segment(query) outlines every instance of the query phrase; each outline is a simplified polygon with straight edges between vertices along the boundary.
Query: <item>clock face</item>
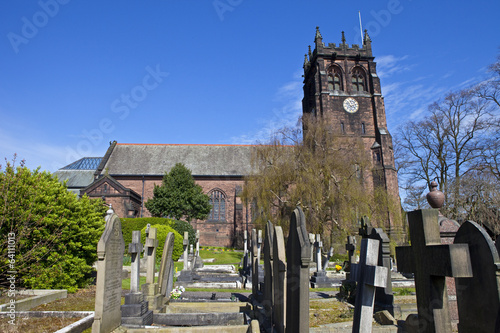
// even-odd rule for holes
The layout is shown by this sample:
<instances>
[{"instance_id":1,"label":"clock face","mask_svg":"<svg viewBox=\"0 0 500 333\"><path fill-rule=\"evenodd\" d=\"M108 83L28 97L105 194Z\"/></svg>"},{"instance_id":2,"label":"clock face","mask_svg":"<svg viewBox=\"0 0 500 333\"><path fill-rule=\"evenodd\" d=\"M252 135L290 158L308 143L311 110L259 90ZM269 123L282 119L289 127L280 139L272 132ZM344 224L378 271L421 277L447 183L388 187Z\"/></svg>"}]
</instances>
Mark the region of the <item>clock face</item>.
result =
<instances>
[{"instance_id":1,"label":"clock face","mask_svg":"<svg viewBox=\"0 0 500 333\"><path fill-rule=\"evenodd\" d=\"M359 106L357 101L354 99L350 97L348 98L346 98L343 103L344 110L350 113L354 113L358 110Z\"/></svg>"}]
</instances>

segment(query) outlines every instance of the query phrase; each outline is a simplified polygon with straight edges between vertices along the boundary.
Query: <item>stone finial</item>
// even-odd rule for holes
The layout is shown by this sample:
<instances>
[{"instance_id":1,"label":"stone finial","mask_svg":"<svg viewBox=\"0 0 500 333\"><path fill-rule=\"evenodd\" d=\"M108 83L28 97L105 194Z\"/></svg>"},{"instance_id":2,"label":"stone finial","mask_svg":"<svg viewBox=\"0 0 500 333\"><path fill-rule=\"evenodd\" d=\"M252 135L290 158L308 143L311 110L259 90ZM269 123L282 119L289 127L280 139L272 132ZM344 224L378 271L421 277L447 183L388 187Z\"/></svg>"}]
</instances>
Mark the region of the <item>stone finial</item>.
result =
<instances>
[{"instance_id":1,"label":"stone finial","mask_svg":"<svg viewBox=\"0 0 500 333\"><path fill-rule=\"evenodd\" d=\"M112 205L110 202L109 207L109 208L106 213L109 217L110 216L114 213L113 207L112 209Z\"/></svg>"},{"instance_id":2,"label":"stone finial","mask_svg":"<svg viewBox=\"0 0 500 333\"><path fill-rule=\"evenodd\" d=\"M426 197L429 204L432 208L436 208L438 209L442 208L442 207L444 203L444 193L438 190L438 186L437 182L433 181L430 184L430 191L427 195Z\"/></svg>"},{"instance_id":3,"label":"stone finial","mask_svg":"<svg viewBox=\"0 0 500 333\"><path fill-rule=\"evenodd\" d=\"M322 39L322 36L319 29L319 26L316 27L316 32L315 39Z\"/></svg>"},{"instance_id":4,"label":"stone finial","mask_svg":"<svg viewBox=\"0 0 500 333\"><path fill-rule=\"evenodd\" d=\"M346 40L344 31L342 31L342 44L346 44Z\"/></svg>"},{"instance_id":5,"label":"stone finial","mask_svg":"<svg viewBox=\"0 0 500 333\"><path fill-rule=\"evenodd\" d=\"M303 67L306 67L309 63L307 54L305 54L304 64Z\"/></svg>"},{"instance_id":6,"label":"stone finial","mask_svg":"<svg viewBox=\"0 0 500 333\"><path fill-rule=\"evenodd\" d=\"M308 45L308 54L310 60L312 56L311 45Z\"/></svg>"}]
</instances>

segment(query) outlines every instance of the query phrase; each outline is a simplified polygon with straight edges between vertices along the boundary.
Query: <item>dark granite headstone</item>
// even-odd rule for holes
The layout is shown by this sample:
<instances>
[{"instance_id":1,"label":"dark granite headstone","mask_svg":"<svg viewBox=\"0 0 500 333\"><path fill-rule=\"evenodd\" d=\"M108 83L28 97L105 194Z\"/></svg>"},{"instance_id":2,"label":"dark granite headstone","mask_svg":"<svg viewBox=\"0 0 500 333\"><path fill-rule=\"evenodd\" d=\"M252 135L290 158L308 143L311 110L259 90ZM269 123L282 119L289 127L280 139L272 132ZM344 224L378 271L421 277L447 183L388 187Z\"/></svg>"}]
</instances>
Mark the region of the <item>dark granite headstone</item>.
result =
<instances>
[{"instance_id":1,"label":"dark granite headstone","mask_svg":"<svg viewBox=\"0 0 500 333\"><path fill-rule=\"evenodd\" d=\"M292 214L290 222L290 230L286 247L287 271L287 287L286 318L286 332L307 332L309 329L309 275L310 255L311 251L308 233L306 227L305 217L303 211L298 206ZM318 265L321 266L321 261Z\"/></svg>"},{"instance_id":2,"label":"dark granite headstone","mask_svg":"<svg viewBox=\"0 0 500 333\"><path fill-rule=\"evenodd\" d=\"M471 221L466 221L459 229L454 240L454 244L467 244L469 248L473 277L471 278L455 278L456 283L457 299L459 315L459 322L458 326L459 332L472 332L477 333L500 332L500 327L496 327L496 323L500 309L500 260L498 252L491 238L483 228L476 223Z\"/></svg>"}]
</instances>

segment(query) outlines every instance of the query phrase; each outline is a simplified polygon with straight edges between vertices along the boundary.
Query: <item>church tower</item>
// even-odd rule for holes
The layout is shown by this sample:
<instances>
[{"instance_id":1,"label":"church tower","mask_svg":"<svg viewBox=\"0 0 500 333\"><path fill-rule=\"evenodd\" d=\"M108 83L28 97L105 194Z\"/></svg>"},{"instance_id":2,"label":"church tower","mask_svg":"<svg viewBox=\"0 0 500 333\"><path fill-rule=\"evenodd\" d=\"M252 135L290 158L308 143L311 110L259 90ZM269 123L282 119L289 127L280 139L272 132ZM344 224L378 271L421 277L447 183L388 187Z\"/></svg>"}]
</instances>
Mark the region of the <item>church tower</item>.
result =
<instances>
[{"instance_id":1,"label":"church tower","mask_svg":"<svg viewBox=\"0 0 500 333\"><path fill-rule=\"evenodd\" d=\"M369 36L365 29L362 48L355 44L349 46L342 31L342 42L338 45L330 43L326 47L323 42L321 34L317 26L315 38L315 48L311 53L311 46L305 57L304 66L304 84L303 115L309 114L327 120L335 132L348 144L351 138L361 138L365 150L371 161L371 170L364 170L365 186L371 190L378 186L383 187L394 201L400 203L397 176L395 167L392 140L387 128L384 100L381 93L380 80L377 74ZM383 226L388 233L394 236L402 230L399 224L400 217L388 216L387 221L375 221L379 227Z\"/></svg>"}]
</instances>

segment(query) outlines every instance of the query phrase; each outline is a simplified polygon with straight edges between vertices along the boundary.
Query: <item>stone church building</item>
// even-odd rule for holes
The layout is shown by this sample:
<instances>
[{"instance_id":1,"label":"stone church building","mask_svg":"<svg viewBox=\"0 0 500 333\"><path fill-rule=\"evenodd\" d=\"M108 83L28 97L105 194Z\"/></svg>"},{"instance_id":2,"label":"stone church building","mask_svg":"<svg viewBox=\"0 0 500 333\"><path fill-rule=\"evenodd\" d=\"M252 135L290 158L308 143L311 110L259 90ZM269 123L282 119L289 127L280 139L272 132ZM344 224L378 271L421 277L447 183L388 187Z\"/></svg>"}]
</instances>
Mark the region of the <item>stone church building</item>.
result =
<instances>
[{"instance_id":1,"label":"stone church building","mask_svg":"<svg viewBox=\"0 0 500 333\"><path fill-rule=\"evenodd\" d=\"M151 215L143 204L153 196L154 184L160 185L164 176L175 164L180 162L190 169L195 180L209 196L213 208L207 220L192 222L194 228L200 230L201 244L208 246L234 246L236 238L241 237L244 230L252 230L252 221L250 205L242 201L239 195L244 185L244 177L251 173L251 157L253 146L237 145L186 145L164 144L128 144L111 142L105 156L83 158L59 170L55 173L61 181L67 180L68 189L80 195L101 198L112 205L119 217L146 217ZM390 195L399 200L398 186L391 137L387 129L384 103L371 47L371 41L365 31L363 46L347 45L342 32L342 43L325 45L317 27L315 39L315 48L312 52L310 47L304 63L304 87L303 112L327 119L334 128L338 128L348 143L349 138L361 137L372 162L372 170L366 170L365 180L367 188L372 189L377 185L384 186ZM390 234L397 231L390 216L384 225Z\"/></svg>"}]
</instances>

